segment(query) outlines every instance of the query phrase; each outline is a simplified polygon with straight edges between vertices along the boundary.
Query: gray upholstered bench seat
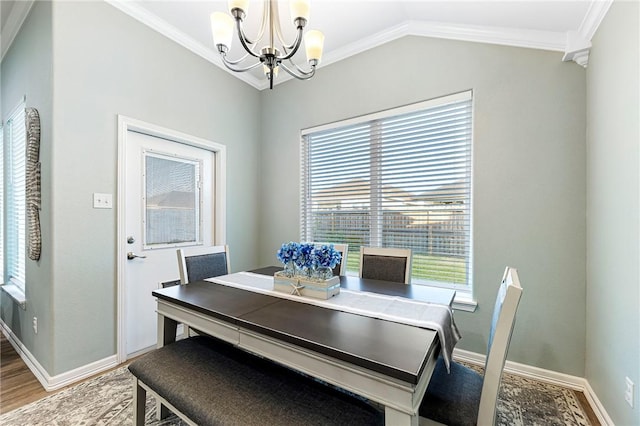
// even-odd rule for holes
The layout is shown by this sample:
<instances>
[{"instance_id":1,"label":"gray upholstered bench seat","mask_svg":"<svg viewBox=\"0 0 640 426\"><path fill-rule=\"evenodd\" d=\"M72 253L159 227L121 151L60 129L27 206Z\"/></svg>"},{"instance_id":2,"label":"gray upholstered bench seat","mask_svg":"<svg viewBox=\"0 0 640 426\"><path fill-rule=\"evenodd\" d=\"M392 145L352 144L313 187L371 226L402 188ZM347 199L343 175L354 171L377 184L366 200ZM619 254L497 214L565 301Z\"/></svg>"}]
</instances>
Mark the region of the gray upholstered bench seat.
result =
<instances>
[{"instance_id":1,"label":"gray upholstered bench seat","mask_svg":"<svg viewBox=\"0 0 640 426\"><path fill-rule=\"evenodd\" d=\"M240 350L218 340L202 336L196 336L173 343L147 354L129 365L129 369L135 377L135 407L136 425L144 421L145 390L149 390L169 403L175 414L191 424L204 425L358 425L384 424L384 414L365 402L281 366Z\"/></svg>"}]
</instances>

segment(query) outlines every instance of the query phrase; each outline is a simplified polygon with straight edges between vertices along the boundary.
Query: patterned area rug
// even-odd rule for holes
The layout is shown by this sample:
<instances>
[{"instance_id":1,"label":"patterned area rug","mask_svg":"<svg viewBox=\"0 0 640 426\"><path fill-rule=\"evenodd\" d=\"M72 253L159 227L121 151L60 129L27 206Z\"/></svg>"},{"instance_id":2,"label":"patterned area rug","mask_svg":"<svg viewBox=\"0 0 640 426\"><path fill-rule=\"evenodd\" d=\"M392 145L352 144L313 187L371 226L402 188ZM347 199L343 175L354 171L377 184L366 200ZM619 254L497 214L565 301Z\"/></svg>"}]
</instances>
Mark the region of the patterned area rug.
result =
<instances>
[{"instance_id":1,"label":"patterned area rug","mask_svg":"<svg viewBox=\"0 0 640 426\"><path fill-rule=\"evenodd\" d=\"M42 425L65 426L111 425L133 425L132 400L133 377L124 366L103 375L56 393L0 416L0 424L4 426L31 426ZM572 390L505 373L498 403L498 425L575 425L586 426L591 424ZM174 416L159 422L154 419L155 400L147 398L146 424L154 426L182 426L186 425Z\"/></svg>"}]
</instances>

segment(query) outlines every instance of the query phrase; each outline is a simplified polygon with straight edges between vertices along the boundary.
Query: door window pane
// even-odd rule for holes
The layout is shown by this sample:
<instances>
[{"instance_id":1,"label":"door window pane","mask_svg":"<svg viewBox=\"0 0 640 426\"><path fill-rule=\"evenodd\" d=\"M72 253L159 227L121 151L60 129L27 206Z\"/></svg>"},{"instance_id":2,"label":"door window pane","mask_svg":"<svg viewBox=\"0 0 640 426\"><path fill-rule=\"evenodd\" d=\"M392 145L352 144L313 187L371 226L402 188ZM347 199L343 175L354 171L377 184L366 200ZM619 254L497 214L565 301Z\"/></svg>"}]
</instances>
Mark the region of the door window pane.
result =
<instances>
[{"instance_id":1,"label":"door window pane","mask_svg":"<svg viewBox=\"0 0 640 426\"><path fill-rule=\"evenodd\" d=\"M154 153L145 153L145 246L190 243L200 243L200 193L199 189L200 173L200 162L182 158L165 156Z\"/></svg>"}]
</instances>

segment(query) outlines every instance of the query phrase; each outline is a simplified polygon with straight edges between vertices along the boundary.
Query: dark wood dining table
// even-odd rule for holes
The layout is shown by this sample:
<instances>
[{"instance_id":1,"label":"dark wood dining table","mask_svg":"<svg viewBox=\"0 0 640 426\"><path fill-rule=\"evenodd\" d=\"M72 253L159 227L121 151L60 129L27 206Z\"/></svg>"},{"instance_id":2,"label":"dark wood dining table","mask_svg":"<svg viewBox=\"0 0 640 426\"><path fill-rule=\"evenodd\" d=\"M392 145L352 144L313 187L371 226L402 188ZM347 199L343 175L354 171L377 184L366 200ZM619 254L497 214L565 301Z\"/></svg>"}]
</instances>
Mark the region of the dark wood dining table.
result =
<instances>
[{"instance_id":1,"label":"dark wood dining table","mask_svg":"<svg viewBox=\"0 0 640 426\"><path fill-rule=\"evenodd\" d=\"M158 347L175 341L178 323L221 339L247 351L272 360L379 403L385 407L385 423L391 425L418 425L418 409L440 352L440 343L436 332L426 328L336 310L206 281L201 281L157 290L152 293L157 299L158 327ZM345 276L341 281L341 288L363 291L381 290L387 294L404 292L404 296L425 302L451 304L453 293L434 296L438 301L424 300L427 296L418 289L398 287L380 282L364 281ZM258 274L272 275L275 270L271 267L251 271Z\"/></svg>"}]
</instances>

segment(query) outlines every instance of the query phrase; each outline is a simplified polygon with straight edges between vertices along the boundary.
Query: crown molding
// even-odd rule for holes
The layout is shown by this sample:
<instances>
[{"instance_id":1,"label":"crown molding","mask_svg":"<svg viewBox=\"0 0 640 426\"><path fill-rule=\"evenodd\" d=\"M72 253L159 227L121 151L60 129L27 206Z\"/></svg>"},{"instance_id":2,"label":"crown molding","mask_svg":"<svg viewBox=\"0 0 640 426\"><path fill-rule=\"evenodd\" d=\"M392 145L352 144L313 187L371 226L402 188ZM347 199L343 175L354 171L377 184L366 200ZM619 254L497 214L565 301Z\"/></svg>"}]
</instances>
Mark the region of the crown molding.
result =
<instances>
[{"instance_id":1,"label":"crown molding","mask_svg":"<svg viewBox=\"0 0 640 426\"><path fill-rule=\"evenodd\" d=\"M571 31L567 32L565 53L563 57L563 61L573 61L582 67L587 68L590 50L592 46L591 41L608 10L613 2L613 0L599 0L591 3L584 18L579 27L578 31Z\"/></svg>"},{"instance_id":2,"label":"crown molding","mask_svg":"<svg viewBox=\"0 0 640 426\"><path fill-rule=\"evenodd\" d=\"M463 25L443 23L427 22L410 22L408 35L412 35L475 42L555 51L564 51L565 37L564 33L556 32L519 29L494 27Z\"/></svg>"},{"instance_id":3,"label":"crown molding","mask_svg":"<svg viewBox=\"0 0 640 426\"><path fill-rule=\"evenodd\" d=\"M556 32L463 25L431 22L407 21L373 35L356 41L326 54L318 68L326 66L400 38L407 36L419 36L511 46L563 52L567 52L567 37L566 33ZM136 4L122 0L105 0L110 4L142 23L157 31L239 79L259 90L269 89L268 82L250 73L235 73L225 67L216 51L197 42L187 35ZM285 73L281 73L276 84L280 84L294 78ZM593 27L601 22L594 18L585 19L584 26ZM595 17L600 16L600 21L606 10L591 6Z\"/></svg>"},{"instance_id":4,"label":"crown molding","mask_svg":"<svg viewBox=\"0 0 640 426\"><path fill-rule=\"evenodd\" d=\"M474 26L432 22L408 21L344 46L326 54L318 68L326 66L405 36L417 36L447 39L564 52L563 61L574 61L583 67L587 66L591 38L614 0L598 0L591 4L578 32L556 32L494 27ZM216 51L197 42L182 32L136 4L122 0L105 0L110 4L229 73L260 91L269 88L267 80L256 78L252 73L236 73L225 67ZM289 75L281 72L276 85L294 79Z\"/></svg>"},{"instance_id":5,"label":"crown molding","mask_svg":"<svg viewBox=\"0 0 640 426\"><path fill-rule=\"evenodd\" d=\"M474 26L432 22L408 21L344 46L326 54L318 68L326 66L405 36L419 36L529 48L564 52L563 61L574 61L583 67L587 66L591 40L614 0L599 0L591 3L578 31L571 31L567 33L492 27ZM123 0L104 0L109 4L237 78L259 90L266 90L269 82L250 73L236 73L225 67L220 57L215 50L200 43L158 17L136 3ZM15 3L1 36L2 59L8 50L35 1L27 0ZM280 74L277 85L294 78L285 73Z\"/></svg>"},{"instance_id":6,"label":"crown molding","mask_svg":"<svg viewBox=\"0 0 640 426\"><path fill-rule=\"evenodd\" d=\"M236 73L225 67L218 53L196 41L192 38L160 18L135 3L124 0L104 0L109 4L180 45L213 64L257 89L261 90L258 80L250 74L246 73Z\"/></svg>"},{"instance_id":7,"label":"crown molding","mask_svg":"<svg viewBox=\"0 0 640 426\"><path fill-rule=\"evenodd\" d=\"M0 61L2 60L9 49L29 13L35 1L33 0L26 0L24 1L16 1L13 6L0 36L1 52Z\"/></svg>"},{"instance_id":8,"label":"crown molding","mask_svg":"<svg viewBox=\"0 0 640 426\"><path fill-rule=\"evenodd\" d=\"M613 0L599 0L591 3L587 12L577 32L585 39L590 41L593 37L613 2Z\"/></svg>"}]
</instances>

